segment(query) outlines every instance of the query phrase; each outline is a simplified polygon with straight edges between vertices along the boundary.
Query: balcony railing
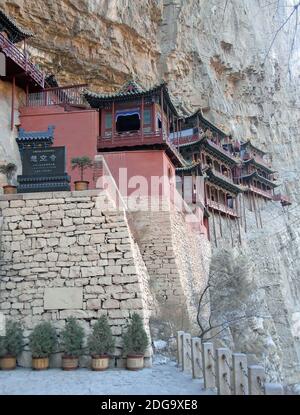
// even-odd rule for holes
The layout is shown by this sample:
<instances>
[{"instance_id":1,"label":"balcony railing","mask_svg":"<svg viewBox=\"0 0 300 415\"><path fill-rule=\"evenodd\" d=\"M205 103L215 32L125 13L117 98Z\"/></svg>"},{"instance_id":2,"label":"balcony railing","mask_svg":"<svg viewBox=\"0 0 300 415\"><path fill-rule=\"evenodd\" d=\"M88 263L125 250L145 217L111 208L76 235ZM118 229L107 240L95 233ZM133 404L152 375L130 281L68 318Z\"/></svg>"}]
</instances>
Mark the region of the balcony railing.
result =
<instances>
[{"instance_id":1,"label":"balcony railing","mask_svg":"<svg viewBox=\"0 0 300 415\"><path fill-rule=\"evenodd\" d=\"M209 199L207 199L207 206L212 209L215 210L219 211L230 216L236 217L238 216L236 211L234 209L224 205L225 204L218 203Z\"/></svg>"},{"instance_id":2,"label":"balcony railing","mask_svg":"<svg viewBox=\"0 0 300 415\"><path fill-rule=\"evenodd\" d=\"M244 162L245 161L249 160L253 158L257 163L263 166L269 168L267 169L271 169L271 167L270 163L266 160L264 159L260 156L256 154L255 156L250 154L251 153L245 153L243 157Z\"/></svg>"},{"instance_id":3,"label":"balcony railing","mask_svg":"<svg viewBox=\"0 0 300 415\"><path fill-rule=\"evenodd\" d=\"M215 148L217 150L228 157L229 157L233 160L237 162L240 160L233 154L229 151L226 150L219 144L214 143L212 140L208 139L207 140L207 141L211 147Z\"/></svg>"},{"instance_id":4,"label":"balcony railing","mask_svg":"<svg viewBox=\"0 0 300 415\"><path fill-rule=\"evenodd\" d=\"M26 72L39 86L44 87L45 76L43 72L36 67L33 63L28 60L27 56L23 53L9 40L0 32L0 49L6 56L12 60Z\"/></svg>"},{"instance_id":5,"label":"balcony railing","mask_svg":"<svg viewBox=\"0 0 300 415\"><path fill-rule=\"evenodd\" d=\"M26 104L26 106L31 107L37 107L55 105L67 104L77 106L87 106L86 102L83 95L84 90L87 86L87 84L82 84L78 85L75 85L60 87L49 88L37 93L33 93L29 94Z\"/></svg>"},{"instance_id":6,"label":"balcony railing","mask_svg":"<svg viewBox=\"0 0 300 415\"><path fill-rule=\"evenodd\" d=\"M271 191L267 191L262 189L260 189L250 184L248 189L249 189L253 192L260 195L265 197L269 199L273 199L273 195L272 195Z\"/></svg>"}]
</instances>

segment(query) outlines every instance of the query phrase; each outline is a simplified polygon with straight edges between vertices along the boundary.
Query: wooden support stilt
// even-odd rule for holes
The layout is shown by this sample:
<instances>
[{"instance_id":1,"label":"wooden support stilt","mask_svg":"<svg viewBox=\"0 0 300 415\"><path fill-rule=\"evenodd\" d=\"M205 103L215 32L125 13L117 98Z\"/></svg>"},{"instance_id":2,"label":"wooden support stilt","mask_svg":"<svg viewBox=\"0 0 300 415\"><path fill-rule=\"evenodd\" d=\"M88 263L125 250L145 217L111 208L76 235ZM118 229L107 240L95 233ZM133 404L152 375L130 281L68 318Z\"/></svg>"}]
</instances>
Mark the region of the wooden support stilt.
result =
<instances>
[{"instance_id":1,"label":"wooden support stilt","mask_svg":"<svg viewBox=\"0 0 300 415\"><path fill-rule=\"evenodd\" d=\"M115 104L113 101L112 106L112 143L114 142L114 138L115 124Z\"/></svg>"},{"instance_id":2,"label":"wooden support stilt","mask_svg":"<svg viewBox=\"0 0 300 415\"><path fill-rule=\"evenodd\" d=\"M246 215L245 200L245 196L244 194L242 198L243 204L243 211L244 221L244 225L245 233L247 233L247 222Z\"/></svg>"},{"instance_id":3,"label":"wooden support stilt","mask_svg":"<svg viewBox=\"0 0 300 415\"><path fill-rule=\"evenodd\" d=\"M141 140L143 143L144 137L144 97L142 97L141 102Z\"/></svg>"},{"instance_id":4,"label":"wooden support stilt","mask_svg":"<svg viewBox=\"0 0 300 415\"><path fill-rule=\"evenodd\" d=\"M218 210L219 216L219 222L220 232L220 236L223 237L222 227L221 218L220 206L219 199L219 195L220 197L219 192L221 191L217 189L217 197L219 212Z\"/></svg>"},{"instance_id":5,"label":"wooden support stilt","mask_svg":"<svg viewBox=\"0 0 300 415\"><path fill-rule=\"evenodd\" d=\"M251 193L253 205L253 207L255 215L256 225L258 229L259 227L259 226L257 214L255 202L255 198L254 194Z\"/></svg>"}]
</instances>

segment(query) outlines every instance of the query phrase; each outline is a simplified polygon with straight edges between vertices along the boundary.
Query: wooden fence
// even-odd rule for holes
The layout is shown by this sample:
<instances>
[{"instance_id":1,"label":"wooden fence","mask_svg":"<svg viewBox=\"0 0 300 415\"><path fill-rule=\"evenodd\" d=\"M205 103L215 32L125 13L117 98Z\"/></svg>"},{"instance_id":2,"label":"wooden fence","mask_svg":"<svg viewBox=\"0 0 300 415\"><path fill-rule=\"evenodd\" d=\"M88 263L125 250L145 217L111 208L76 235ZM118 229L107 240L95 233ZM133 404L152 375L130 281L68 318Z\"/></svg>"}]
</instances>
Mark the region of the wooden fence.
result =
<instances>
[{"instance_id":1,"label":"wooden fence","mask_svg":"<svg viewBox=\"0 0 300 415\"><path fill-rule=\"evenodd\" d=\"M180 330L177 334L177 362L179 369L195 378L203 378L204 382L204 389L215 389L219 395L284 395L283 385L276 383L267 383L266 380L264 367L257 365L248 365L247 355L240 353L233 353L227 348L215 348L213 343L209 342L202 343L200 338L191 336L190 334Z\"/></svg>"}]
</instances>

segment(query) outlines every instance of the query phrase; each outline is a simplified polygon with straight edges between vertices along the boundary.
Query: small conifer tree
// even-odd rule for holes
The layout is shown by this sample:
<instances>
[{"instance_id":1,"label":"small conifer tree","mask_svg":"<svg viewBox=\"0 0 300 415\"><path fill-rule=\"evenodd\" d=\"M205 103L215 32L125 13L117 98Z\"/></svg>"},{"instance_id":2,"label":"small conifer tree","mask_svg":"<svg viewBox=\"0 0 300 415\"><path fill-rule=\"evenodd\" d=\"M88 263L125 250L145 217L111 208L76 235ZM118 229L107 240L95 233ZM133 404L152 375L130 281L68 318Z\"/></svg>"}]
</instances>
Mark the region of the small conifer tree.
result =
<instances>
[{"instance_id":1,"label":"small conifer tree","mask_svg":"<svg viewBox=\"0 0 300 415\"><path fill-rule=\"evenodd\" d=\"M97 356L106 354L113 353L115 346L115 340L112 334L111 328L109 325L107 317L103 314L98 321L94 325L92 333L89 337L88 342L88 346L89 350L92 355Z\"/></svg>"},{"instance_id":2,"label":"small conifer tree","mask_svg":"<svg viewBox=\"0 0 300 415\"><path fill-rule=\"evenodd\" d=\"M144 354L147 348L149 341L147 334L144 328L142 319L137 313L133 313L130 324L126 332L123 336L123 346L125 354Z\"/></svg>"},{"instance_id":3,"label":"small conifer tree","mask_svg":"<svg viewBox=\"0 0 300 415\"><path fill-rule=\"evenodd\" d=\"M49 357L50 354L54 352L57 342L57 337L55 329L50 322L42 322L36 326L30 335L29 339L29 343L30 349L34 358L40 358Z\"/></svg>"},{"instance_id":4,"label":"small conifer tree","mask_svg":"<svg viewBox=\"0 0 300 415\"><path fill-rule=\"evenodd\" d=\"M12 356L16 357L20 354L23 348L23 330L20 322L13 321L9 320L6 326L6 335L0 339L0 356Z\"/></svg>"},{"instance_id":5,"label":"small conifer tree","mask_svg":"<svg viewBox=\"0 0 300 415\"><path fill-rule=\"evenodd\" d=\"M82 353L84 336L84 330L79 324L74 317L71 317L66 320L65 328L62 330L61 335L62 343L64 350L66 356L74 357L78 357Z\"/></svg>"}]
</instances>

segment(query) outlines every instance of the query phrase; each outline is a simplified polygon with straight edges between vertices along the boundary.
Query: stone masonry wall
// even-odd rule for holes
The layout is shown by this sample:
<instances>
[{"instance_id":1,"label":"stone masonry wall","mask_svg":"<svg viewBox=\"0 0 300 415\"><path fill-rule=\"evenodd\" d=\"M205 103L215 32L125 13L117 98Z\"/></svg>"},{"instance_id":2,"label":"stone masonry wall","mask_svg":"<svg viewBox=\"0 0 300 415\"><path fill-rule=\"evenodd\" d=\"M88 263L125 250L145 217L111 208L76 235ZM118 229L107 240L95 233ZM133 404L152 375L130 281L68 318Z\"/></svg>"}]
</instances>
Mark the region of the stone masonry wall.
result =
<instances>
[{"instance_id":1,"label":"stone masonry wall","mask_svg":"<svg viewBox=\"0 0 300 415\"><path fill-rule=\"evenodd\" d=\"M67 317L73 316L79 319L87 335L98 317L104 313L108 316L113 333L116 337L116 364L122 366L122 360L118 358L122 355L121 335L131 313L135 311L143 316L146 329L149 333L149 318L151 303L148 285L148 274L138 249L132 238L124 212L113 211L105 194L98 195L97 191L79 192L37 193L1 197L0 206L2 210L3 221L1 246L0 289L0 309L6 316L21 320L25 328L26 340L35 324L43 320L52 321L57 329L62 329ZM26 350L19 360L19 364L26 366L30 365L30 353ZM59 354L53 358L52 365L59 365ZM86 360L82 360L82 365L88 364ZM150 348L147 357L151 354Z\"/></svg>"},{"instance_id":2,"label":"stone masonry wall","mask_svg":"<svg viewBox=\"0 0 300 415\"><path fill-rule=\"evenodd\" d=\"M167 340L173 339L176 331L183 329L197 333L197 326L196 319L199 296L205 285L210 261L210 244L206 237L192 230L186 222L183 214L166 209L159 211L137 211L131 213L131 218L135 228L134 237L138 244L150 277L150 287L155 305L152 312L150 325L153 338Z\"/></svg>"}]
</instances>

